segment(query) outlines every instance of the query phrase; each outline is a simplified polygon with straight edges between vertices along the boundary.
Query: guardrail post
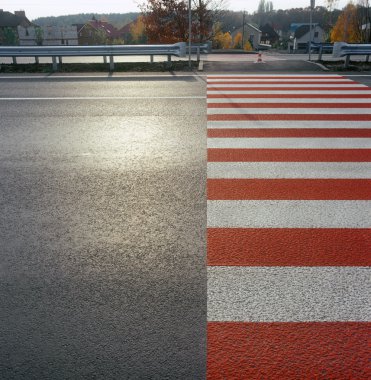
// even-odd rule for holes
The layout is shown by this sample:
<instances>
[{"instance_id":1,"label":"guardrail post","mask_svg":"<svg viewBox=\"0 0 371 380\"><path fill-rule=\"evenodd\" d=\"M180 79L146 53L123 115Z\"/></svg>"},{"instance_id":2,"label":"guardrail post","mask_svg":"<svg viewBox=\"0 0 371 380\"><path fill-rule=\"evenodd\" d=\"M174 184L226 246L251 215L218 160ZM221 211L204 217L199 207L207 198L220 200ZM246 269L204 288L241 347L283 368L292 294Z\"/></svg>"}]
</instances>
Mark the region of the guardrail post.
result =
<instances>
[{"instance_id":1,"label":"guardrail post","mask_svg":"<svg viewBox=\"0 0 371 380\"><path fill-rule=\"evenodd\" d=\"M58 69L57 59L56 56L53 56L52 59L52 67L53 71L57 71Z\"/></svg>"},{"instance_id":2,"label":"guardrail post","mask_svg":"<svg viewBox=\"0 0 371 380\"><path fill-rule=\"evenodd\" d=\"M171 54L167 55L167 62L170 63L171 63L171 55L169 55Z\"/></svg>"},{"instance_id":3,"label":"guardrail post","mask_svg":"<svg viewBox=\"0 0 371 380\"><path fill-rule=\"evenodd\" d=\"M369 55L366 55L366 62L369 62Z\"/></svg>"},{"instance_id":4,"label":"guardrail post","mask_svg":"<svg viewBox=\"0 0 371 380\"><path fill-rule=\"evenodd\" d=\"M16 65L17 63L17 61L15 56L13 56L12 59L13 64Z\"/></svg>"},{"instance_id":5,"label":"guardrail post","mask_svg":"<svg viewBox=\"0 0 371 380\"><path fill-rule=\"evenodd\" d=\"M104 64L107 64L107 56L103 56L103 60Z\"/></svg>"},{"instance_id":6,"label":"guardrail post","mask_svg":"<svg viewBox=\"0 0 371 380\"><path fill-rule=\"evenodd\" d=\"M112 54L110 57L110 71L114 71L114 58Z\"/></svg>"},{"instance_id":7,"label":"guardrail post","mask_svg":"<svg viewBox=\"0 0 371 380\"><path fill-rule=\"evenodd\" d=\"M200 48L198 45L197 50L197 61L200 61Z\"/></svg>"},{"instance_id":8,"label":"guardrail post","mask_svg":"<svg viewBox=\"0 0 371 380\"><path fill-rule=\"evenodd\" d=\"M37 56L35 56L35 64L39 64L39 57Z\"/></svg>"},{"instance_id":9,"label":"guardrail post","mask_svg":"<svg viewBox=\"0 0 371 380\"><path fill-rule=\"evenodd\" d=\"M350 55L346 55L344 66L344 68L348 68L349 66L350 59Z\"/></svg>"},{"instance_id":10,"label":"guardrail post","mask_svg":"<svg viewBox=\"0 0 371 380\"><path fill-rule=\"evenodd\" d=\"M59 64L62 65L62 56L60 56L58 57L59 61Z\"/></svg>"},{"instance_id":11,"label":"guardrail post","mask_svg":"<svg viewBox=\"0 0 371 380\"><path fill-rule=\"evenodd\" d=\"M322 59L323 47L322 44L319 48L319 53L318 60L321 61Z\"/></svg>"},{"instance_id":12,"label":"guardrail post","mask_svg":"<svg viewBox=\"0 0 371 380\"><path fill-rule=\"evenodd\" d=\"M154 55L150 55L150 63L154 63Z\"/></svg>"}]
</instances>

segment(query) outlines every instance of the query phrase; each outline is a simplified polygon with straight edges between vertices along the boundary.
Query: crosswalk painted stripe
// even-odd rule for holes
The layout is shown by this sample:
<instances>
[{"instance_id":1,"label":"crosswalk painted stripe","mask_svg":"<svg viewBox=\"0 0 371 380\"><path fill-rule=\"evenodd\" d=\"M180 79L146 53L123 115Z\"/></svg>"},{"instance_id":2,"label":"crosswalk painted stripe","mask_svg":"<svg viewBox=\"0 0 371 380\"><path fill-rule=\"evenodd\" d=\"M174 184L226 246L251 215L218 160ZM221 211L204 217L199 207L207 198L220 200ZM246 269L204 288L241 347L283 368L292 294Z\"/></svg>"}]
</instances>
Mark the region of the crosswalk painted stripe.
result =
<instances>
[{"instance_id":1,"label":"crosswalk painted stripe","mask_svg":"<svg viewBox=\"0 0 371 380\"><path fill-rule=\"evenodd\" d=\"M278 380L287 379L351 379L366 380L371 379L369 338L371 334L371 323L359 322L275 322L271 323L225 322L209 322L207 338L208 344L207 367L207 380L244 379L273 379Z\"/></svg>"},{"instance_id":2,"label":"crosswalk painted stripe","mask_svg":"<svg viewBox=\"0 0 371 380\"><path fill-rule=\"evenodd\" d=\"M218 97L207 97L207 104L208 108L217 108L219 103L225 103L232 107L237 103L242 103L247 105L247 107L269 107L269 104L282 108L281 103L288 103L295 107L304 107L308 104L312 104L314 108L324 108L328 106L331 107L331 104L338 108L347 107L353 105L360 108L369 106L371 102L371 97L359 98L336 98L332 97L331 99L327 98L311 97L313 98L294 96L290 97L288 96L266 97L236 97L232 98L224 96Z\"/></svg>"},{"instance_id":3,"label":"crosswalk painted stripe","mask_svg":"<svg viewBox=\"0 0 371 380\"><path fill-rule=\"evenodd\" d=\"M282 85L275 86L273 85L266 86L262 85L256 85L247 87L246 85L242 85L220 86L222 85L215 86L207 85L207 91L270 91L298 91L302 92L307 91L345 91L371 91L371 88L367 87L363 85L352 85L341 87L340 86L326 85L321 86L315 85L308 85L304 86L290 85L289 84L284 86Z\"/></svg>"},{"instance_id":4,"label":"crosswalk painted stripe","mask_svg":"<svg viewBox=\"0 0 371 380\"><path fill-rule=\"evenodd\" d=\"M322 101L317 103L313 102L298 103L292 102L281 103L279 102L269 103L265 102L255 103L242 102L214 103L208 103L207 107L213 111L217 111L214 109L226 109L230 108L234 111L247 109L254 108L261 108L265 109L276 108L286 108L284 109L298 108L302 109L309 108L331 109L334 108L338 110L338 111L344 108L362 108L371 109L371 102L365 103L357 102L342 103L340 108L338 103L331 103Z\"/></svg>"},{"instance_id":5,"label":"crosswalk painted stripe","mask_svg":"<svg viewBox=\"0 0 371 380\"><path fill-rule=\"evenodd\" d=\"M371 139L367 138L346 138L348 139L340 138L291 138L209 138L207 142L207 147L217 149L246 149L250 148L255 149L330 149L364 149L371 148Z\"/></svg>"},{"instance_id":6,"label":"crosswalk painted stripe","mask_svg":"<svg viewBox=\"0 0 371 380\"><path fill-rule=\"evenodd\" d=\"M209 148L207 153L209 162L266 162L270 161L283 162L371 162L371 149L213 149Z\"/></svg>"},{"instance_id":7,"label":"crosswalk painted stripe","mask_svg":"<svg viewBox=\"0 0 371 380\"><path fill-rule=\"evenodd\" d=\"M207 179L207 199L212 200L317 200L371 200L371 179Z\"/></svg>"},{"instance_id":8,"label":"crosswalk painted stripe","mask_svg":"<svg viewBox=\"0 0 371 380\"><path fill-rule=\"evenodd\" d=\"M228 93L223 92L219 93L208 93L207 97L207 101L214 101L214 99L228 99L229 101L232 99L255 99L276 99L281 99L284 101L288 101L285 99L311 99L311 101L315 101L317 99L336 99L338 102L338 99L346 99L345 101L351 101L347 99L357 99L360 101L366 101L371 98L371 94L360 94L357 92L348 93L344 94L343 92L336 92L324 93L322 90L321 93L316 92L312 93L290 93L288 92L279 94L270 92L266 93L251 93L247 92L233 93Z\"/></svg>"},{"instance_id":9,"label":"crosswalk painted stripe","mask_svg":"<svg viewBox=\"0 0 371 380\"><path fill-rule=\"evenodd\" d=\"M368 268L362 267L234 267L208 266L208 321L254 321L258 322L323 321L368 321L370 317L371 283Z\"/></svg>"},{"instance_id":10,"label":"crosswalk painted stripe","mask_svg":"<svg viewBox=\"0 0 371 380\"><path fill-rule=\"evenodd\" d=\"M217 117L226 118L237 115L237 121L240 116L244 121L245 116L249 117L251 115L264 115L264 116L273 114L276 115L289 114L312 115L316 119L321 112L320 107L301 106L303 108L295 107L258 107L254 108L248 107L245 108L241 107L229 107L223 108L215 107L217 108L208 107L207 111L207 115L217 118ZM371 107L359 107L361 108L353 107L346 107L343 109L329 108L323 107L322 110L326 112L326 115L345 115L348 119L352 115L365 115L367 121L371 115Z\"/></svg>"},{"instance_id":11,"label":"crosswalk painted stripe","mask_svg":"<svg viewBox=\"0 0 371 380\"><path fill-rule=\"evenodd\" d=\"M262 80L238 79L236 80L232 79L227 80L210 80L206 83L210 86L217 85L241 85L252 84L256 86L260 86L271 85L278 86L283 84L288 85L292 84L295 85L303 85L303 87L310 86L320 85L321 86L332 85L336 84L337 85L359 85L364 86L363 84L357 83L349 79L339 80L334 83L334 80L315 80L311 79L307 80Z\"/></svg>"},{"instance_id":12,"label":"crosswalk painted stripe","mask_svg":"<svg viewBox=\"0 0 371 380\"><path fill-rule=\"evenodd\" d=\"M348 88L349 89L342 89L335 87L332 89L326 88L328 89L303 89L299 88L295 90L294 88L288 89L270 89L266 88L256 89L251 88L247 89L239 89L235 90L229 89L227 90L223 89L219 90L215 89L209 90L207 92L207 97L213 94L220 98L221 93L223 96L228 95L238 95L238 97L242 97L242 95L256 95L260 96L269 95L270 98L274 95L280 95L282 98L285 94L289 97L305 95L316 95L321 98L321 95L337 95L341 97L340 95L351 95L351 94L355 95L360 94L360 88L352 90ZM367 90L367 88L362 88L366 96L370 94L365 91L369 91L371 91L371 87ZM319 96L318 92L322 93Z\"/></svg>"},{"instance_id":13,"label":"crosswalk painted stripe","mask_svg":"<svg viewBox=\"0 0 371 380\"><path fill-rule=\"evenodd\" d=\"M208 130L213 129L268 129L266 128L274 129L291 129L300 127L300 129L339 129L341 128L352 129L371 128L369 121L349 121L339 120L335 123L330 120L315 120L315 122L308 120L302 120L299 124L297 120L251 120L229 121L218 120L214 121L209 120L207 123Z\"/></svg>"},{"instance_id":14,"label":"crosswalk painted stripe","mask_svg":"<svg viewBox=\"0 0 371 380\"><path fill-rule=\"evenodd\" d=\"M209 179L216 178L286 178L309 178L318 179L322 178L327 179L338 179L342 178L347 179L352 179L371 178L371 165L367 162L208 162L207 167L207 176Z\"/></svg>"},{"instance_id":15,"label":"crosswalk painted stripe","mask_svg":"<svg viewBox=\"0 0 371 380\"><path fill-rule=\"evenodd\" d=\"M207 134L208 138L262 138L289 138L293 137L300 138L350 138L371 138L371 125L370 128L358 129L343 128L333 129L321 129L317 128L307 129L300 128L272 129L267 128L263 129L246 128L234 129L231 128L227 129L208 129Z\"/></svg>"},{"instance_id":16,"label":"crosswalk painted stripe","mask_svg":"<svg viewBox=\"0 0 371 380\"><path fill-rule=\"evenodd\" d=\"M208 210L207 217L207 226L217 228L320 228L371 228L371 202L364 200L231 200L207 200L207 206Z\"/></svg>"},{"instance_id":17,"label":"crosswalk painted stripe","mask_svg":"<svg viewBox=\"0 0 371 380\"><path fill-rule=\"evenodd\" d=\"M278 112L270 114L266 113L258 114L260 113L242 114L208 114L207 119L209 121L251 121L255 120L264 121L276 121L282 120L305 121L371 121L371 114L364 114L338 113L332 114L328 113L324 114L319 113L314 114L314 113L305 114L301 113L293 114L281 113Z\"/></svg>"},{"instance_id":18,"label":"crosswalk painted stripe","mask_svg":"<svg viewBox=\"0 0 371 380\"><path fill-rule=\"evenodd\" d=\"M370 249L371 245L371 229L320 228L207 228L207 260L209 266L371 266L371 261Z\"/></svg>"},{"instance_id":19,"label":"crosswalk painted stripe","mask_svg":"<svg viewBox=\"0 0 371 380\"><path fill-rule=\"evenodd\" d=\"M316 75L275 76L269 75L223 75L208 77L207 96L208 159L207 184L208 342L207 379L255 379L340 378L366 379L370 351L365 348L371 331L371 283L369 274L371 237L371 135L370 88L337 75L320 76Z\"/></svg>"}]
</instances>

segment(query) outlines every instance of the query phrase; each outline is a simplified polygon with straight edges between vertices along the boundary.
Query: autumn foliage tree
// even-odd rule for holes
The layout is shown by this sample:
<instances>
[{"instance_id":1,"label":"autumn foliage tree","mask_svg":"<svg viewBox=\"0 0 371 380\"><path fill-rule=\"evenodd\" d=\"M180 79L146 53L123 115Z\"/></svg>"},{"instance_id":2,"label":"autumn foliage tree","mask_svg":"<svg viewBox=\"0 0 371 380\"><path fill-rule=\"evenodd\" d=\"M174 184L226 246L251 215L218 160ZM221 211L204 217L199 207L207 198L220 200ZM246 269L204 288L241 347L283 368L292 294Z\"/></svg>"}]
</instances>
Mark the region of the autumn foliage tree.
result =
<instances>
[{"instance_id":1,"label":"autumn foliage tree","mask_svg":"<svg viewBox=\"0 0 371 380\"><path fill-rule=\"evenodd\" d=\"M353 3L349 3L344 9L342 13L340 14L334 27L331 31L330 36L331 42L337 42L358 43L362 42L362 29L358 15L358 11L357 7Z\"/></svg>"},{"instance_id":2,"label":"autumn foliage tree","mask_svg":"<svg viewBox=\"0 0 371 380\"><path fill-rule=\"evenodd\" d=\"M132 42L135 43L146 43L147 39L147 37L145 33L145 27L144 23L143 16L139 16L135 22L132 25L130 29L130 33L132 38Z\"/></svg>"},{"instance_id":3,"label":"autumn foliage tree","mask_svg":"<svg viewBox=\"0 0 371 380\"><path fill-rule=\"evenodd\" d=\"M146 34L150 43L173 43L188 40L189 28L189 19L188 0L147 0L141 6L142 15ZM204 42L210 40L213 35L213 25L218 15L218 8L225 0L192 0L192 42Z\"/></svg>"}]
</instances>

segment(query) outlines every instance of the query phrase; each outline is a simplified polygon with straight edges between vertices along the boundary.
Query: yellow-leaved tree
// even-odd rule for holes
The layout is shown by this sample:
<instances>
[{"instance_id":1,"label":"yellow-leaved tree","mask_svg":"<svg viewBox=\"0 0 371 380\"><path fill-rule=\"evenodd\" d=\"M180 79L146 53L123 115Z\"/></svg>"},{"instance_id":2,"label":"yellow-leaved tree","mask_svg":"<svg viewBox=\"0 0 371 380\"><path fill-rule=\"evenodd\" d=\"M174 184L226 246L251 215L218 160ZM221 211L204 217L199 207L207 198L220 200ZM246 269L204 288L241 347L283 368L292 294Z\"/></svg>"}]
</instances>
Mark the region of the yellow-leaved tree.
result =
<instances>
[{"instance_id":1,"label":"yellow-leaved tree","mask_svg":"<svg viewBox=\"0 0 371 380\"><path fill-rule=\"evenodd\" d=\"M233 48L238 49L242 49L242 34L243 33L239 32L235 35L233 42Z\"/></svg>"},{"instance_id":2,"label":"yellow-leaved tree","mask_svg":"<svg viewBox=\"0 0 371 380\"><path fill-rule=\"evenodd\" d=\"M362 29L360 24L358 15L357 8L354 4L350 3L344 8L342 13L340 14L336 23L334 27L331 31L330 36L331 42L337 42L358 43L362 42Z\"/></svg>"}]
</instances>

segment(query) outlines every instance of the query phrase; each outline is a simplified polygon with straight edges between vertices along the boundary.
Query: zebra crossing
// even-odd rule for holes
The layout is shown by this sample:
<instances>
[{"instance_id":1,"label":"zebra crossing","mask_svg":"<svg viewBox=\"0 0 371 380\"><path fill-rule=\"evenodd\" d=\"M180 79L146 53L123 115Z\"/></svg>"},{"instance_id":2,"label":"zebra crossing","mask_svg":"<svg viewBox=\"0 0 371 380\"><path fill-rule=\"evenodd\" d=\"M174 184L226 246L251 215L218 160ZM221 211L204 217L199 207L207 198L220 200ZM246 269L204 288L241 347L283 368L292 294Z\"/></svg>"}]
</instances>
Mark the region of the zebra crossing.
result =
<instances>
[{"instance_id":1,"label":"zebra crossing","mask_svg":"<svg viewBox=\"0 0 371 380\"><path fill-rule=\"evenodd\" d=\"M207 379L367 379L371 377L369 364L371 327L370 281L371 249L371 88L339 75L214 75L207 79L208 149L207 212L208 318Z\"/></svg>"}]
</instances>

